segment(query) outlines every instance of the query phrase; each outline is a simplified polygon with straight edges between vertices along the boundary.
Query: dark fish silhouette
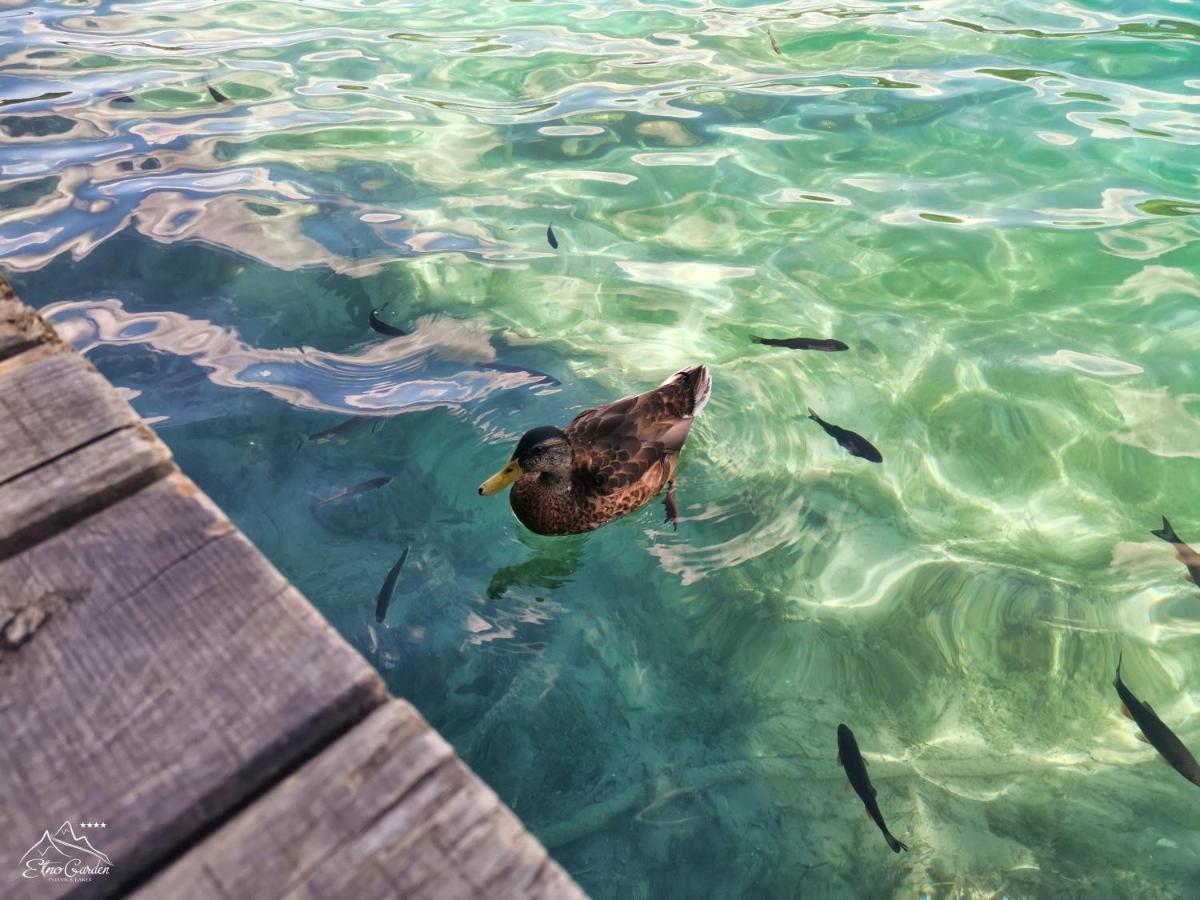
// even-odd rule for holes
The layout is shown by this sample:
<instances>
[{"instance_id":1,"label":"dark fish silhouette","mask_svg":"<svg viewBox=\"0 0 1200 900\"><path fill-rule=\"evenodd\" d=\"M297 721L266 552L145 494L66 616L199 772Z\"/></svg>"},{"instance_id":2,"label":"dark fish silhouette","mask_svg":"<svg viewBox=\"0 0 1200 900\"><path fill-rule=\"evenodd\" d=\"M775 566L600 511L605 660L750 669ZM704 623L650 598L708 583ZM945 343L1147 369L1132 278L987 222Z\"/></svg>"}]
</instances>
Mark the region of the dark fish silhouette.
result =
<instances>
[{"instance_id":1,"label":"dark fish silhouette","mask_svg":"<svg viewBox=\"0 0 1200 900\"><path fill-rule=\"evenodd\" d=\"M379 314L391 304L385 304L385 305L371 311L369 318L370 327L377 332L389 336L405 336L407 332L382 320Z\"/></svg>"},{"instance_id":2,"label":"dark fish silhouette","mask_svg":"<svg viewBox=\"0 0 1200 900\"><path fill-rule=\"evenodd\" d=\"M1163 529L1151 531L1152 534L1172 544L1175 548L1177 557L1183 564L1189 573L1187 577L1195 584L1200 585L1200 554L1180 539L1167 519L1163 517Z\"/></svg>"},{"instance_id":3,"label":"dark fish silhouette","mask_svg":"<svg viewBox=\"0 0 1200 900\"><path fill-rule=\"evenodd\" d=\"M878 807L876 799L877 791L872 785L868 776L865 762L862 757L852 731L844 724L838 724L838 764L843 767L851 786L863 802L870 817L879 828L893 852L908 851L908 847L893 836L888 829Z\"/></svg>"},{"instance_id":4,"label":"dark fish silhouette","mask_svg":"<svg viewBox=\"0 0 1200 900\"><path fill-rule=\"evenodd\" d=\"M206 85L208 93L209 93L213 100L219 103L231 103L232 101L219 90L211 85Z\"/></svg>"},{"instance_id":5,"label":"dark fish silhouette","mask_svg":"<svg viewBox=\"0 0 1200 900\"><path fill-rule=\"evenodd\" d=\"M461 685L454 690L455 695L463 695L467 694L478 695L484 695L490 693L494 686L494 679L489 675L485 674L481 674L468 684Z\"/></svg>"},{"instance_id":6,"label":"dark fish silhouette","mask_svg":"<svg viewBox=\"0 0 1200 900\"><path fill-rule=\"evenodd\" d=\"M810 408L808 417L816 422L845 449L854 456L866 459L875 463L882 463L882 455L872 444L860 435L856 433L825 422Z\"/></svg>"},{"instance_id":7,"label":"dark fish silhouette","mask_svg":"<svg viewBox=\"0 0 1200 900\"><path fill-rule=\"evenodd\" d=\"M1138 700L1121 681L1121 655L1119 657L1114 686L1123 704L1122 712L1136 723L1141 730L1138 737L1148 743L1177 771L1192 783L1200 785L1200 764L1182 742L1159 718L1149 705Z\"/></svg>"},{"instance_id":8,"label":"dark fish silhouette","mask_svg":"<svg viewBox=\"0 0 1200 900\"><path fill-rule=\"evenodd\" d=\"M329 503L378 489L388 484L394 479L390 476L379 476L349 487L344 488L332 495L318 501L313 508L319 508Z\"/></svg>"},{"instance_id":9,"label":"dark fish silhouette","mask_svg":"<svg viewBox=\"0 0 1200 900\"><path fill-rule=\"evenodd\" d=\"M336 438L348 438L350 434L369 424L377 425L380 417L372 416L355 416L322 431L307 436L307 440L314 443L325 443Z\"/></svg>"},{"instance_id":10,"label":"dark fish silhouette","mask_svg":"<svg viewBox=\"0 0 1200 900\"><path fill-rule=\"evenodd\" d=\"M546 235L548 243L553 249L557 249L559 245L558 241L554 233L551 224L547 229Z\"/></svg>"},{"instance_id":11,"label":"dark fish silhouette","mask_svg":"<svg viewBox=\"0 0 1200 900\"><path fill-rule=\"evenodd\" d=\"M774 52L778 55L782 55L781 49L776 39L770 29L768 27L767 32L771 46Z\"/></svg>"},{"instance_id":12,"label":"dark fish silhouette","mask_svg":"<svg viewBox=\"0 0 1200 900\"><path fill-rule=\"evenodd\" d=\"M123 94L119 94L111 98L111 103L116 103L129 104L134 103L134 99L127 95Z\"/></svg>"},{"instance_id":13,"label":"dark fish silhouette","mask_svg":"<svg viewBox=\"0 0 1200 900\"><path fill-rule=\"evenodd\" d=\"M847 345L840 340L828 339L806 338L802 337L777 339L773 338L764 338L751 335L751 340L755 343L770 346L774 346L802 350L814 350L830 352L844 351L849 349Z\"/></svg>"},{"instance_id":14,"label":"dark fish silhouette","mask_svg":"<svg viewBox=\"0 0 1200 900\"><path fill-rule=\"evenodd\" d=\"M399 573L405 562L410 548L406 547L398 560L389 572L383 584L377 597L375 614L377 622L381 624L384 622L391 600Z\"/></svg>"},{"instance_id":15,"label":"dark fish silhouette","mask_svg":"<svg viewBox=\"0 0 1200 900\"><path fill-rule=\"evenodd\" d=\"M476 364L477 369L490 370L509 373L525 374L541 380L549 386L558 386L562 383L553 376L543 372L525 367L494 362Z\"/></svg>"}]
</instances>

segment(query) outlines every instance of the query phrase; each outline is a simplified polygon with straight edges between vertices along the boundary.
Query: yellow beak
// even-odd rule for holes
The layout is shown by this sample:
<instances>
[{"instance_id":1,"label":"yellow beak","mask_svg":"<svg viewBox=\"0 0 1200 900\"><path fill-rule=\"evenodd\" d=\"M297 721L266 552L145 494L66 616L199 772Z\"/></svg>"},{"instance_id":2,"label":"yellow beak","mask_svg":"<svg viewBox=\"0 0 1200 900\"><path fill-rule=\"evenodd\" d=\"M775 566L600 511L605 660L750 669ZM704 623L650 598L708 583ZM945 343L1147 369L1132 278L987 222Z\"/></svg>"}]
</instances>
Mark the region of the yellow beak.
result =
<instances>
[{"instance_id":1,"label":"yellow beak","mask_svg":"<svg viewBox=\"0 0 1200 900\"><path fill-rule=\"evenodd\" d=\"M523 476L524 472L516 460L511 460L504 468L481 484L478 490L479 494L485 496L491 496L501 491Z\"/></svg>"}]
</instances>

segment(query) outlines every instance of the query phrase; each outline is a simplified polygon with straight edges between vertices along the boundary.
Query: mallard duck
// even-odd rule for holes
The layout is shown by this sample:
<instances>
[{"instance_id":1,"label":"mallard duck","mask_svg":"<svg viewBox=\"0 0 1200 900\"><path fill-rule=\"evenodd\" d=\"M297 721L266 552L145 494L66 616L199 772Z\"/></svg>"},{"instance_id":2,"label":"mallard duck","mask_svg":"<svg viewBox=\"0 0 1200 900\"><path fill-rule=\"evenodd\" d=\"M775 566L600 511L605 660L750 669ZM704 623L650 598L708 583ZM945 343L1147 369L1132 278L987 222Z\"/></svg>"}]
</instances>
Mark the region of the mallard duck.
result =
<instances>
[{"instance_id":1,"label":"mallard duck","mask_svg":"<svg viewBox=\"0 0 1200 900\"><path fill-rule=\"evenodd\" d=\"M680 370L655 389L582 412L564 429L546 425L525 432L505 467L478 487L479 495L492 496L512 484L509 502L518 519L531 531L549 536L589 532L639 508L666 487L667 522L677 527L677 511L674 495L674 476L678 458L695 418L709 399L712 381L704 365Z\"/></svg>"}]
</instances>

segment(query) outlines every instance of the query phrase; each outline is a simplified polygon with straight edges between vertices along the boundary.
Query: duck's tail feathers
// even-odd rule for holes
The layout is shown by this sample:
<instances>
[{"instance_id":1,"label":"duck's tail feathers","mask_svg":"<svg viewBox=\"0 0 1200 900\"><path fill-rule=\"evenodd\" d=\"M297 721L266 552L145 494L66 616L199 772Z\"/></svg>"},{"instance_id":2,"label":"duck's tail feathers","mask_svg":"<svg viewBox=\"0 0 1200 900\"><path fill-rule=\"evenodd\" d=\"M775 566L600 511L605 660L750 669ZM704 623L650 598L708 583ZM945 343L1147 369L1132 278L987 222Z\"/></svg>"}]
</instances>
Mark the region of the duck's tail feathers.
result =
<instances>
[{"instance_id":1,"label":"duck's tail feathers","mask_svg":"<svg viewBox=\"0 0 1200 900\"><path fill-rule=\"evenodd\" d=\"M711 395L712 387L712 379L706 366L699 365L686 368L675 373L662 384L680 383L688 387L691 393L691 402L689 415L696 416L706 405Z\"/></svg>"},{"instance_id":2,"label":"duck's tail feathers","mask_svg":"<svg viewBox=\"0 0 1200 900\"><path fill-rule=\"evenodd\" d=\"M907 845L901 842L888 832L885 832L884 835L891 850L896 854L909 849Z\"/></svg>"},{"instance_id":3,"label":"duck's tail feathers","mask_svg":"<svg viewBox=\"0 0 1200 900\"><path fill-rule=\"evenodd\" d=\"M1164 516L1162 519L1163 527L1159 530L1151 530L1153 535L1165 541L1172 543L1181 543L1180 539L1174 531L1168 520Z\"/></svg>"}]
</instances>

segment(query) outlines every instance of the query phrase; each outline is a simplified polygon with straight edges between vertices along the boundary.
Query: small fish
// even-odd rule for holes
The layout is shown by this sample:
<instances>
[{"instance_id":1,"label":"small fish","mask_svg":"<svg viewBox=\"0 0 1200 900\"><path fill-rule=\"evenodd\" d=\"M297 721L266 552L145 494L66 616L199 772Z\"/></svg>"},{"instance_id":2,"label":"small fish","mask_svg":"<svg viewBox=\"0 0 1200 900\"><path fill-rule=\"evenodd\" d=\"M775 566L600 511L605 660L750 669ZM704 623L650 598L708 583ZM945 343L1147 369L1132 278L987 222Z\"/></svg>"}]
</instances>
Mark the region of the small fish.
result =
<instances>
[{"instance_id":1,"label":"small fish","mask_svg":"<svg viewBox=\"0 0 1200 900\"><path fill-rule=\"evenodd\" d=\"M806 338L802 337L777 339L773 338L764 338L751 335L751 340L755 343L770 346L774 346L802 350L815 350L829 352L845 351L849 349L847 345L840 340L828 339Z\"/></svg>"},{"instance_id":2,"label":"small fish","mask_svg":"<svg viewBox=\"0 0 1200 900\"><path fill-rule=\"evenodd\" d=\"M559 245L558 241L552 229L552 225L548 225L546 236L548 242L552 249L557 249Z\"/></svg>"},{"instance_id":3,"label":"small fish","mask_svg":"<svg viewBox=\"0 0 1200 900\"><path fill-rule=\"evenodd\" d=\"M403 336L409 333L382 320L379 314L391 304L386 304L371 311L369 318L370 327L377 332L389 336Z\"/></svg>"},{"instance_id":4,"label":"small fish","mask_svg":"<svg viewBox=\"0 0 1200 900\"><path fill-rule=\"evenodd\" d=\"M486 674L481 674L469 683L461 685L454 690L455 695L463 695L467 694L478 695L484 695L490 693L494 686L494 679L490 676Z\"/></svg>"},{"instance_id":5,"label":"small fish","mask_svg":"<svg viewBox=\"0 0 1200 900\"><path fill-rule=\"evenodd\" d=\"M1183 564L1189 573L1187 579L1200 586L1200 554L1180 539L1177 535L1167 519L1163 517L1163 529L1151 531L1152 534L1172 544L1175 548L1177 557Z\"/></svg>"},{"instance_id":6,"label":"small fish","mask_svg":"<svg viewBox=\"0 0 1200 900\"><path fill-rule=\"evenodd\" d=\"M893 852L897 853L909 850L908 846L896 839L889 831L879 810L876 799L877 791L872 785L867 773L866 763L862 757L852 731L844 724L838 724L838 754L837 761L844 769L851 786L865 805L868 815L880 829Z\"/></svg>"},{"instance_id":7,"label":"small fish","mask_svg":"<svg viewBox=\"0 0 1200 900\"><path fill-rule=\"evenodd\" d=\"M378 489L388 484L394 479L390 476L380 476L343 489L328 497L320 500L314 505L314 509L319 508L329 503Z\"/></svg>"},{"instance_id":8,"label":"small fish","mask_svg":"<svg viewBox=\"0 0 1200 900\"><path fill-rule=\"evenodd\" d=\"M134 98L124 94L119 94L111 98L112 103L130 104L134 103Z\"/></svg>"},{"instance_id":9,"label":"small fish","mask_svg":"<svg viewBox=\"0 0 1200 900\"><path fill-rule=\"evenodd\" d=\"M1148 703L1138 701L1121 680L1121 655L1119 657L1114 686L1122 702L1122 713L1136 723L1141 730L1138 737L1148 743L1177 771L1192 783L1200 785L1200 764L1180 740L1159 718Z\"/></svg>"},{"instance_id":10,"label":"small fish","mask_svg":"<svg viewBox=\"0 0 1200 900\"><path fill-rule=\"evenodd\" d=\"M406 547L398 560L389 572L381 588L376 600L376 621L380 624L384 623L399 573L405 562L410 548Z\"/></svg>"},{"instance_id":11,"label":"small fish","mask_svg":"<svg viewBox=\"0 0 1200 900\"><path fill-rule=\"evenodd\" d=\"M543 372L521 366L510 365L497 362L475 364L480 370L490 370L508 373L526 374L540 380L549 386L560 386L561 382L553 376Z\"/></svg>"},{"instance_id":12,"label":"small fish","mask_svg":"<svg viewBox=\"0 0 1200 900\"><path fill-rule=\"evenodd\" d=\"M882 455L870 442L858 434L831 424L824 421L809 407L809 418L816 422L845 449L854 456L866 459L875 463L882 463Z\"/></svg>"},{"instance_id":13,"label":"small fish","mask_svg":"<svg viewBox=\"0 0 1200 900\"><path fill-rule=\"evenodd\" d=\"M353 432L371 423L377 424L379 417L371 416L355 416L324 430L307 436L309 442L321 444L337 438L342 439L347 438Z\"/></svg>"},{"instance_id":14,"label":"small fish","mask_svg":"<svg viewBox=\"0 0 1200 900\"><path fill-rule=\"evenodd\" d=\"M219 103L231 103L232 101L218 89L210 85L206 85L208 93L209 93L213 100Z\"/></svg>"},{"instance_id":15,"label":"small fish","mask_svg":"<svg viewBox=\"0 0 1200 900\"><path fill-rule=\"evenodd\" d=\"M783 55L780 46L769 27L767 31L771 46L774 52L778 55Z\"/></svg>"}]
</instances>

